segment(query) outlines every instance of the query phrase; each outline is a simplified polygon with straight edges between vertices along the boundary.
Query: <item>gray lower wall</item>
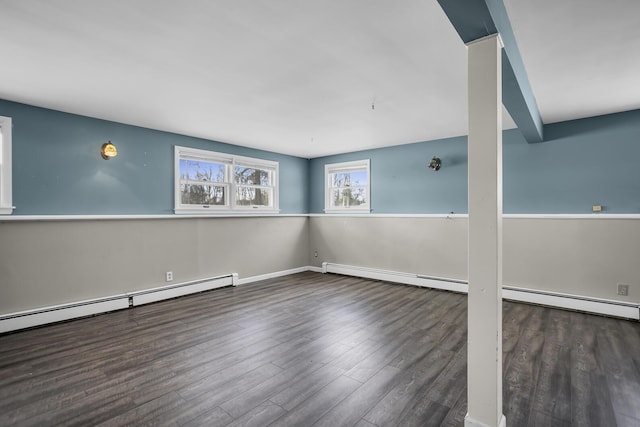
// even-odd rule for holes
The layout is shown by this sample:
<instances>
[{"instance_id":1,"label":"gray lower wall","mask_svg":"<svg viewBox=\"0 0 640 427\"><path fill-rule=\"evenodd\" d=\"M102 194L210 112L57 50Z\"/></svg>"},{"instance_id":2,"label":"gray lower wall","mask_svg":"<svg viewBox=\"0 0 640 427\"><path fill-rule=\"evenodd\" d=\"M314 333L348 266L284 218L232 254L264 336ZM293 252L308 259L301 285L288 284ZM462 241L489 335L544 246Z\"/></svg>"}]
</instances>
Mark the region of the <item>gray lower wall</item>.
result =
<instances>
[{"instance_id":1,"label":"gray lower wall","mask_svg":"<svg viewBox=\"0 0 640 427\"><path fill-rule=\"evenodd\" d=\"M640 219L602 219L504 218L503 223L503 281L505 285L592 297L634 302L640 301ZM350 217L312 216L310 220L310 258L313 265L320 266L322 262L329 262L467 280L467 240L468 220L463 217L454 218L430 217ZM617 283L629 283L630 295L625 298L616 294ZM316 250L319 257L313 257Z\"/></svg>"},{"instance_id":2,"label":"gray lower wall","mask_svg":"<svg viewBox=\"0 0 640 427\"><path fill-rule=\"evenodd\" d=\"M309 245L308 218L304 216L290 217L216 218L136 219L52 221L14 221L0 222L0 314L4 314L82 300L103 297L165 285L165 271L174 271L174 283L237 272L241 278L307 266Z\"/></svg>"},{"instance_id":3,"label":"gray lower wall","mask_svg":"<svg viewBox=\"0 0 640 427\"><path fill-rule=\"evenodd\" d=\"M514 286L609 299L633 302L640 302L640 219L505 219L503 226L504 241L503 278L505 284ZM629 284L630 292L629 297L617 296L617 283Z\"/></svg>"},{"instance_id":4,"label":"gray lower wall","mask_svg":"<svg viewBox=\"0 0 640 427\"><path fill-rule=\"evenodd\" d=\"M468 222L466 218L427 218L314 216L310 220L310 246L312 265L320 266L323 261L357 266L467 280L467 228ZM314 252L318 253L317 259Z\"/></svg>"},{"instance_id":5,"label":"gray lower wall","mask_svg":"<svg viewBox=\"0 0 640 427\"><path fill-rule=\"evenodd\" d=\"M243 278L329 262L467 280L467 218L392 217L293 216L289 217L140 219L51 221L0 221L0 315L165 285L164 272L173 270L175 283L236 272ZM504 285L633 302L640 301L640 219L566 219L504 218ZM616 283L629 284L630 296L616 296Z\"/></svg>"}]
</instances>

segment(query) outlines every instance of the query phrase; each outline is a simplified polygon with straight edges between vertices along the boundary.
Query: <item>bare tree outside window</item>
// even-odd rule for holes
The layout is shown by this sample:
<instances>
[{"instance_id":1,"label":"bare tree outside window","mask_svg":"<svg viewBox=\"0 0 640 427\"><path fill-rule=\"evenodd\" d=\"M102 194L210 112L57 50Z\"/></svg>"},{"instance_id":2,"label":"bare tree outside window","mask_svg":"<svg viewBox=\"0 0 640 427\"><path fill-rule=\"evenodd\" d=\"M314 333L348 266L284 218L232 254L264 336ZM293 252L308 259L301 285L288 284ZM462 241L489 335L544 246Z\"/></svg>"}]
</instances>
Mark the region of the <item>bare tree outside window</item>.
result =
<instances>
[{"instance_id":1,"label":"bare tree outside window","mask_svg":"<svg viewBox=\"0 0 640 427\"><path fill-rule=\"evenodd\" d=\"M279 164L273 161L231 155L192 148L175 146L175 200L177 213L191 213L206 209L212 212L255 211L276 211L278 207L277 182Z\"/></svg>"},{"instance_id":2,"label":"bare tree outside window","mask_svg":"<svg viewBox=\"0 0 640 427\"><path fill-rule=\"evenodd\" d=\"M224 183L225 179L225 165L221 163L216 163L194 160L180 160L180 167L181 193L182 204L217 205L225 205L226 200L225 195L225 186L221 185L216 185L213 183Z\"/></svg>"},{"instance_id":3,"label":"bare tree outside window","mask_svg":"<svg viewBox=\"0 0 640 427\"><path fill-rule=\"evenodd\" d=\"M370 207L370 176L369 171L370 163L369 159L349 162L330 164L325 165L325 211L329 212L333 211L368 212Z\"/></svg>"},{"instance_id":4,"label":"bare tree outside window","mask_svg":"<svg viewBox=\"0 0 640 427\"><path fill-rule=\"evenodd\" d=\"M344 207L355 206L359 206L367 203L366 196L366 171L355 171L351 172L334 173L332 181L333 181L332 198L334 206L340 206Z\"/></svg>"},{"instance_id":5,"label":"bare tree outside window","mask_svg":"<svg viewBox=\"0 0 640 427\"><path fill-rule=\"evenodd\" d=\"M271 192L270 188L272 180L271 176L272 172L268 170L240 165L236 165L234 172L234 177L237 185L236 194L236 204L243 206L271 206Z\"/></svg>"}]
</instances>

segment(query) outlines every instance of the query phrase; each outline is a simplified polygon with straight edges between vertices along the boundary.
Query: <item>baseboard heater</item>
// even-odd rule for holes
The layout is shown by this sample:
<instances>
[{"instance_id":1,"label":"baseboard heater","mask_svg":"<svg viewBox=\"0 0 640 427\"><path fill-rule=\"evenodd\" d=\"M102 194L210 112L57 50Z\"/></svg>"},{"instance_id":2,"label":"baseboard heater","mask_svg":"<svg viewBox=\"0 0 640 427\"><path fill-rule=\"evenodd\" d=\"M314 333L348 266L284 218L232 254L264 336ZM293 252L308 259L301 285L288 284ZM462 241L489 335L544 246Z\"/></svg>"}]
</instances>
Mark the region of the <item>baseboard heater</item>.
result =
<instances>
[{"instance_id":1,"label":"baseboard heater","mask_svg":"<svg viewBox=\"0 0 640 427\"><path fill-rule=\"evenodd\" d=\"M442 278L416 274L363 267L346 265L325 262L322 265L322 271L326 273L333 273L387 281L423 287L427 287L458 292L467 293L468 289L467 282L462 280Z\"/></svg>"},{"instance_id":2,"label":"baseboard heater","mask_svg":"<svg viewBox=\"0 0 640 427\"><path fill-rule=\"evenodd\" d=\"M209 290L230 285L236 286L238 282L238 274L231 274L154 288L106 297L28 310L0 316L0 333L2 333L93 315L122 309Z\"/></svg>"},{"instance_id":3,"label":"baseboard heater","mask_svg":"<svg viewBox=\"0 0 640 427\"><path fill-rule=\"evenodd\" d=\"M537 304L629 319L640 320L640 304L621 301L603 299L522 288L510 286L503 286L502 291L503 299L508 300ZM340 274L386 281L463 293L468 293L468 281L464 280L447 278L411 273L393 271L324 262L322 266L322 272Z\"/></svg>"},{"instance_id":4,"label":"baseboard heater","mask_svg":"<svg viewBox=\"0 0 640 427\"><path fill-rule=\"evenodd\" d=\"M238 276L235 272L234 274L187 282L127 293L127 295L130 299L130 306L136 306L146 304L153 302L205 291L213 289L237 284Z\"/></svg>"},{"instance_id":5,"label":"baseboard heater","mask_svg":"<svg viewBox=\"0 0 640 427\"><path fill-rule=\"evenodd\" d=\"M12 331L67 320L75 318L84 317L100 313L124 309L129 307L129 298L124 294L104 298L85 300L72 303L53 306L18 312L0 316L0 333Z\"/></svg>"}]
</instances>

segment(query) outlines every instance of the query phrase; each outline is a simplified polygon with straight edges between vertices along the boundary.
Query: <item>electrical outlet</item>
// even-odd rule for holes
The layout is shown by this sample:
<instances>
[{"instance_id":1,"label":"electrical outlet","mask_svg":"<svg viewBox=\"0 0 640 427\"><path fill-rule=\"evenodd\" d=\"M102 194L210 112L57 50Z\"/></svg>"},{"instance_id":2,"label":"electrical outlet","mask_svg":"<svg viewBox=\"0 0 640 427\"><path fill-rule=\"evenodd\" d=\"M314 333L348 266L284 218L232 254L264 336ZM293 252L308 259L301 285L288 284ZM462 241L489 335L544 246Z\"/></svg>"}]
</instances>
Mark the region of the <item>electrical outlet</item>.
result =
<instances>
[{"instance_id":1,"label":"electrical outlet","mask_svg":"<svg viewBox=\"0 0 640 427\"><path fill-rule=\"evenodd\" d=\"M166 277L166 281L168 282L173 281L173 272L171 271L169 271L165 273Z\"/></svg>"},{"instance_id":2,"label":"electrical outlet","mask_svg":"<svg viewBox=\"0 0 640 427\"><path fill-rule=\"evenodd\" d=\"M318 252L316 251L314 251L314 257L317 258L318 256Z\"/></svg>"},{"instance_id":3,"label":"electrical outlet","mask_svg":"<svg viewBox=\"0 0 640 427\"><path fill-rule=\"evenodd\" d=\"M629 285L618 283L617 286L617 294L621 296L628 296L629 289Z\"/></svg>"}]
</instances>

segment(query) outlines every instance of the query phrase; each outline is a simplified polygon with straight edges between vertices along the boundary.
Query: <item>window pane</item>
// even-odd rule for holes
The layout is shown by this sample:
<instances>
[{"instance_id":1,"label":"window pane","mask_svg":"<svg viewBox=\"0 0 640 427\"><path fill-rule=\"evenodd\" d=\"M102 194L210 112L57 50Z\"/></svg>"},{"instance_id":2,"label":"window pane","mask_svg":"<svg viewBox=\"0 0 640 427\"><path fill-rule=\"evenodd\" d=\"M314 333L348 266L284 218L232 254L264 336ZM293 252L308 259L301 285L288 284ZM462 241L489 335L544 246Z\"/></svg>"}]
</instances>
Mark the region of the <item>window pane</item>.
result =
<instances>
[{"instance_id":1,"label":"window pane","mask_svg":"<svg viewBox=\"0 0 640 427\"><path fill-rule=\"evenodd\" d=\"M194 185L185 184L181 184L180 188L181 194L181 204L206 205L226 205L225 186Z\"/></svg>"},{"instance_id":2,"label":"window pane","mask_svg":"<svg viewBox=\"0 0 640 427\"><path fill-rule=\"evenodd\" d=\"M191 148L174 146L175 188L175 213L189 213L195 211L205 211L201 208L226 208L224 209L212 209L221 212L232 212L236 208L240 211L256 208L275 211L278 207L278 163L262 159L255 159L247 157L238 157L229 154Z\"/></svg>"},{"instance_id":3,"label":"window pane","mask_svg":"<svg viewBox=\"0 0 640 427\"><path fill-rule=\"evenodd\" d=\"M254 185L259 185L268 186L272 185L272 176L271 178L272 171L267 169L261 169L253 167L244 166L240 165L236 165L234 171L235 181L237 184Z\"/></svg>"},{"instance_id":4,"label":"window pane","mask_svg":"<svg viewBox=\"0 0 640 427\"><path fill-rule=\"evenodd\" d=\"M264 206L268 207L272 206L272 189L238 186L236 190L236 204L240 206Z\"/></svg>"},{"instance_id":5,"label":"window pane","mask_svg":"<svg viewBox=\"0 0 640 427\"><path fill-rule=\"evenodd\" d=\"M366 204L366 189L361 187L357 188L353 188L331 189L331 201L333 207L347 207L358 206Z\"/></svg>"},{"instance_id":6,"label":"window pane","mask_svg":"<svg viewBox=\"0 0 640 427\"><path fill-rule=\"evenodd\" d=\"M180 179L185 180L205 181L214 182L224 182L225 165L223 163L200 161L196 160L180 159Z\"/></svg>"},{"instance_id":7,"label":"window pane","mask_svg":"<svg viewBox=\"0 0 640 427\"><path fill-rule=\"evenodd\" d=\"M364 212L369 211L370 203L370 160L367 159L363 160L359 160L325 165L325 211L329 212L350 211Z\"/></svg>"},{"instance_id":8,"label":"window pane","mask_svg":"<svg viewBox=\"0 0 640 427\"><path fill-rule=\"evenodd\" d=\"M367 170L354 170L356 171L341 172L337 172L332 174L332 187L339 187L360 186L367 185Z\"/></svg>"}]
</instances>

